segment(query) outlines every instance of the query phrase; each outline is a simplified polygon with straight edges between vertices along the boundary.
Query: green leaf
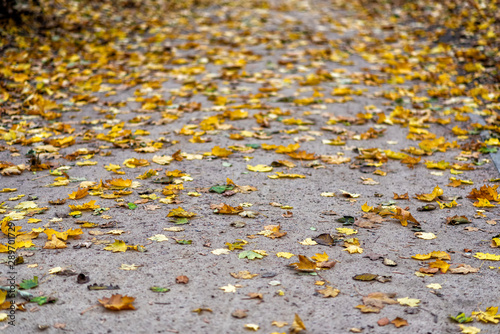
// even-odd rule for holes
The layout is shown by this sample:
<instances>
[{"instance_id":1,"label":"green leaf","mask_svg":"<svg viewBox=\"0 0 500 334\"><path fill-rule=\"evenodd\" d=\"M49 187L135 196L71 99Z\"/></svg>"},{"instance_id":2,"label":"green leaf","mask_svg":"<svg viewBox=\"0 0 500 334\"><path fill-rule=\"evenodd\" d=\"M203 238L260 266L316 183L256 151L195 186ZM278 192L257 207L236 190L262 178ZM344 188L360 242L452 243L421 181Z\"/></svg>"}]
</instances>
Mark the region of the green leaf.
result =
<instances>
[{"instance_id":1,"label":"green leaf","mask_svg":"<svg viewBox=\"0 0 500 334\"><path fill-rule=\"evenodd\" d=\"M260 144L254 143L256 144L247 144L245 145L246 147L250 147L254 149L258 149L260 148Z\"/></svg>"},{"instance_id":2,"label":"green leaf","mask_svg":"<svg viewBox=\"0 0 500 334\"><path fill-rule=\"evenodd\" d=\"M177 218L169 220L177 225L181 225L189 223L189 222L188 218Z\"/></svg>"},{"instance_id":3,"label":"green leaf","mask_svg":"<svg viewBox=\"0 0 500 334\"><path fill-rule=\"evenodd\" d=\"M161 293L170 291L170 289L168 288L166 288L155 286L151 287L150 288L151 291Z\"/></svg>"},{"instance_id":4,"label":"green leaf","mask_svg":"<svg viewBox=\"0 0 500 334\"><path fill-rule=\"evenodd\" d=\"M20 289L24 289L25 290L34 288L38 286L38 277L36 276L33 277L35 278L28 280L23 280L19 285Z\"/></svg>"},{"instance_id":5,"label":"green leaf","mask_svg":"<svg viewBox=\"0 0 500 334\"><path fill-rule=\"evenodd\" d=\"M263 258L263 255L260 254L253 251L244 251L239 253L238 258L242 259L247 258L251 260L258 258Z\"/></svg>"},{"instance_id":6,"label":"green leaf","mask_svg":"<svg viewBox=\"0 0 500 334\"><path fill-rule=\"evenodd\" d=\"M474 321L472 317L467 317L463 312L458 314L454 317L450 315L450 318L455 321L459 323L466 323Z\"/></svg>"},{"instance_id":7,"label":"green leaf","mask_svg":"<svg viewBox=\"0 0 500 334\"><path fill-rule=\"evenodd\" d=\"M132 210L136 209L137 207L137 205L133 203L129 202L130 203L127 203L129 209Z\"/></svg>"},{"instance_id":8,"label":"green leaf","mask_svg":"<svg viewBox=\"0 0 500 334\"><path fill-rule=\"evenodd\" d=\"M216 186L212 186L209 190L209 192L215 192L219 194L221 194L228 190L230 190L234 189L234 185L214 185Z\"/></svg>"},{"instance_id":9,"label":"green leaf","mask_svg":"<svg viewBox=\"0 0 500 334\"><path fill-rule=\"evenodd\" d=\"M232 164L228 162L222 162L222 166L225 167L232 167Z\"/></svg>"},{"instance_id":10,"label":"green leaf","mask_svg":"<svg viewBox=\"0 0 500 334\"><path fill-rule=\"evenodd\" d=\"M352 216L344 216L342 217L337 219L338 222L343 223L344 226L349 226L354 224L355 218Z\"/></svg>"},{"instance_id":11,"label":"green leaf","mask_svg":"<svg viewBox=\"0 0 500 334\"><path fill-rule=\"evenodd\" d=\"M243 247L244 243L236 242L232 243L226 242L225 244L228 248L228 249L232 251L232 250L239 249L243 249Z\"/></svg>"},{"instance_id":12,"label":"green leaf","mask_svg":"<svg viewBox=\"0 0 500 334\"><path fill-rule=\"evenodd\" d=\"M191 244L192 242L192 240L188 240L182 239L181 240L177 240L175 241L179 244L185 244L183 245Z\"/></svg>"},{"instance_id":13,"label":"green leaf","mask_svg":"<svg viewBox=\"0 0 500 334\"><path fill-rule=\"evenodd\" d=\"M42 305L47 303L48 301L48 297L44 296L40 296L38 297L33 298L29 301L35 303L36 303L41 306Z\"/></svg>"},{"instance_id":14,"label":"green leaf","mask_svg":"<svg viewBox=\"0 0 500 334\"><path fill-rule=\"evenodd\" d=\"M487 148L488 147L483 147L479 149L480 152L484 154L493 153L495 153L499 150L495 147L491 147Z\"/></svg>"}]
</instances>

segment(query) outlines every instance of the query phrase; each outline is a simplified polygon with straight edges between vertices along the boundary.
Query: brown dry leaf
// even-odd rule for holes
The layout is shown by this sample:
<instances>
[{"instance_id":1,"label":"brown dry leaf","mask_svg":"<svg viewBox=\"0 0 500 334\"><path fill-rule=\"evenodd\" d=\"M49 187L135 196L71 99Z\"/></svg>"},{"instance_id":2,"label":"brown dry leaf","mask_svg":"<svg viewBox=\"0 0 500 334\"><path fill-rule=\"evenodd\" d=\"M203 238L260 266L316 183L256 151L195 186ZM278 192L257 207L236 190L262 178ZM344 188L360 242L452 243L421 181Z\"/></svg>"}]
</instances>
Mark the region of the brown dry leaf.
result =
<instances>
[{"instance_id":1,"label":"brown dry leaf","mask_svg":"<svg viewBox=\"0 0 500 334\"><path fill-rule=\"evenodd\" d=\"M310 260L310 259L303 255L298 255L299 261L298 263L292 263L289 265L295 267L293 268L299 271L312 272L316 270L316 263Z\"/></svg>"},{"instance_id":2,"label":"brown dry leaf","mask_svg":"<svg viewBox=\"0 0 500 334\"><path fill-rule=\"evenodd\" d=\"M136 298L127 296L123 296L119 294L115 294L108 298L104 297L103 299L99 299L98 302L106 308L114 311L127 310L133 310L135 309L133 305L132 304Z\"/></svg>"},{"instance_id":3,"label":"brown dry leaf","mask_svg":"<svg viewBox=\"0 0 500 334\"><path fill-rule=\"evenodd\" d=\"M248 316L247 312L248 310L237 309L231 313L232 316L239 319L244 318L246 318Z\"/></svg>"},{"instance_id":4,"label":"brown dry leaf","mask_svg":"<svg viewBox=\"0 0 500 334\"><path fill-rule=\"evenodd\" d=\"M181 150L176 151L173 155L172 153L172 156L173 160L178 161L182 161L184 159L181 154Z\"/></svg>"},{"instance_id":5,"label":"brown dry leaf","mask_svg":"<svg viewBox=\"0 0 500 334\"><path fill-rule=\"evenodd\" d=\"M327 298L329 297L333 298L337 296L340 292L340 290L332 287L333 286L326 286L325 289L317 290L317 292L323 295L323 298Z\"/></svg>"},{"instance_id":6,"label":"brown dry leaf","mask_svg":"<svg viewBox=\"0 0 500 334\"><path fill-rule=\"evenodd\" d=\"M27 167L23 164L20 165L12 166L4 168L0 171L0 174L4 176L16 175L20 175L26 168Z\"/></svg>"},{"instance_id":7,"label":"brown dry leaf","mask_svg":"<svg viewBox=\"0 0 500 334\"><path fill-rule=\"evenodd\" d=\"M391 321L392 325L393 324L398 328L404 326L408 326L408 322L406 320L399 317L398 317Z\"/></svg>"},{"instance_id":8,"label":"brown dry leaf","mask_svg":"<svg viewBox=\"0 0 500 334\"><path fill-rule=\"evenodd\" d=\"M223 203L221 203L221 204L213 206L211 204L211 208L214 209L214 213L221 214L227 214L229 215L238 214L242 212L243 212L243 207L239 206L235 207L233 207L227 204Z\"/></svg>"},{"instance_id":9,"label":"brown dry leaf","mask_svg":"<svg viewBox=\"0 0 500 334\"><path fill-rule=\"evenodd\" d=\"M365 213L363 216L355 221L354 225L363 228L378 228L381 223L385 221L381 216L375 213Z\"/></svg>"},{"instance_id":10,"label":"brown dry leaf","mask_svg":"<svg viewBox=\"0 0 500 334\"><path fill-rule=\"evenodd\" d=\"M248 293L246 294L250 297L245 299L257 299L262 300L263 298L263 294L261 293Z\"/></svg>"},{"instance_id":11,"label":"brown dry leaf","mask_svg":"<svg viewBox=\"0 0 500 334\"><path fill-rule=\"evenodd\" d=\"M189 282L189 278L188 277L184 275L181 275L176 277L176 283L179 284L187 284Z\"/></svg>"},{"instance_id":12,"label":"brown dry leaf","mask_svg":"<svg viewBox=\"0 0 500 334\"><path fill-rule=\"evenodd\" d=\"M399 303L394 299L396 297L396 293L390 293L374 292L374 293L367 294L369 295L363 297L363 304L367 306L370 306L375 307L381 309L384 307L384 304L388 304L390 305Z\"/></svg>"},{"instance_id":13,"label":"brown dry leaf","mask_svg":"<svg viewBox=\"0 0 500 334\"><path fill-rule=\"evenodd\" d=\"M390 322L391 321L387 318L386 317L379 319L377 322L378 325L381 326L385 326L389 324Z\"/></svg>"},{"instance_id":14,"label":"brown dry leaf","mask_svg":"<svg viewBox=\"0 0 500 334\"><path fill-rule=\"evenodd\" d=\"M258 276L258 274L253 274L248 271L240 271L237 273L230 273L231 276L238 279L251 279L254 277Z\"/></svg>"},{"instance_id":15,"label":"brown dry leaf","mask_svg":"<svg viewBox=\"0 0 500 334\"><path fill-rule=\"evenodd\" d=\"M479 269L481 268L475 268L467 264L460 264L455 268L450 268L448 271L453 274L466 274L479 272Z\"/></svg>"},{"instance_id":16,"label":"brown dry leaf","mask_svg":"<svg viewBox=\"0 0 500 334\"><path fill-rule=\"evenodd\" d=\"M408 193L403 194L399 195L397 193L393 193L394 195L393 199L398 200L409 200L409 198Z\"/></svg>"},{"instance_id":17,"label":"brown dry leaf","mask_svg":"<svg viewBox=\"0 0 500 334\"><path fill-rule=\"evenodd\" d=\"M498 185L491 186L487 185L482 185L479 190L475 188L471 191L467 198L479 200L480 199L485 199L489 201L500 201L500 197L497 191Z\"/></svg>"}]
</instances>

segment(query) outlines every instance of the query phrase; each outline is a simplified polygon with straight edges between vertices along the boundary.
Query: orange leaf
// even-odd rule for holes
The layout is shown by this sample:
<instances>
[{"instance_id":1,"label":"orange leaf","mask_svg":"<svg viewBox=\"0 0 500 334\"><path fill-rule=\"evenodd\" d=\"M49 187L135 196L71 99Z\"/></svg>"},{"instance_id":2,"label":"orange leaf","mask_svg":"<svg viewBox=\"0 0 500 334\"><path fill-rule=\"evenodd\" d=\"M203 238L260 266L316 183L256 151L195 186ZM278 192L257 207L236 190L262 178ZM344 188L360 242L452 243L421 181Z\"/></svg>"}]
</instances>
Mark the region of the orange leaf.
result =
<instances>
[{"instance_id":1,"label":"orange leaf","mask_svg":"<svg viewBox=\"0 0 500 334\"><path fill-rule=\"evenodd\" d=\"M439 259L438 259L434 262L429 263L429 267L432 268L439 268L444 275L448 270L450 266L448 263Z\"/></svg>"},{"instance_id":2,"label":"orange leaf","mask_svg":"<svg viewBox=\"0 0 500 334\"><path fill-rule=\"evenodd\" d=\"M115 294L108 298L105 297L102 299L97 300L106 308L114 311L125 310L133 310L135 309L133 305L132 304L136 298L127 296L123 296L119 294Z\"/></svg>"},{"instance_id":3,"label":"orange leaf","mask_svg":"<svg viewBox=\"0 0 500 334\"><path fill-rule=\"evenodd\" d=\"M407 193L400 195L396 194L398 193L393 193L394 195L393 199L394 198L396 200L409 200L409 198L408 193Z\"/></svg>"},{"instance_id":4,"label":"orange leaf","mask_svg":"<svg viewBox=\"0 0 500 334\"><path fill-rule=\"evenodd\" d=\"M70 194L68 196L69 199L77 200L86 197L88 194L88 189L86 188L78 188L78 190L77 191Z\"/></svg>"},{"instance_id":5,"label":"orange leaf","mask_svg":"<svg viewBox=\"0 0 500 334\"><path fill-rule=\"evenodd\" d=\"M229 215L233 214L237 214L241 212L243 212L243 208L241 206L233 207L227 204L223 203L220 204L215 206L214 211L214 213L221 214L229 214Z\"/></svg>"},{"instance_id":6,"label":"orange leaf","mask_svg":"<svg viewBox=\"0 0 500 334\"><path fill-rule=\"evenodd\" d=\"M467 198L474 199L486 199L490 201L500 201L500 197L497 191L498 185L493 186L483 185L479 190L475 188L471 191Z\"/></svg>"},{"instance_id":7,"label":"orange leaf","mask_svg":"<svg viewBox=\"0 0 500 334\"><path fill-rule=\"evenodd\" d=\"M404 326L408 326L408 322L406 320L399 317L398 317L391 321L392 325L393 324L398 328Z\"/></svg>"},{"instance_id":8,"label":"orange leaf","mask_svg":"<svg viewBox=\"0 0 500 334\"><path fill-rule=\"evenodd\" d=\"M299 261L300 262L290 264L290 266L292 266L297 270L299 271L312 272L316 270L316 263L305 256L303 255L298 255Z\"/></svg>"},{"instance_id":9,"label":"orange leaf","mask_svg":"<svg viewBox=\"0 0 500 334\"><path fill-rule=\"evenodd\" d=\"M300 151L296 152L288 153L288 157L289 156L294 159L301 160L312 160L316 159L316 155L313 153L308 153L305 151Z\"/></svg>"},{"instance_id":10,"label":"orange leaf","mask_svg":"<svg viewBox=\"0 0 500 334\"><path fill-rule=\"evenodd\" d=\"M391 217L392 218L398 219L403 226L407 226L408 222L409 221L414 223L418 225L419 223L411 214L410 212L402 209L403 208L397 207L396 208L396 213L393 213Z\"/></svg>"}]
</instances>

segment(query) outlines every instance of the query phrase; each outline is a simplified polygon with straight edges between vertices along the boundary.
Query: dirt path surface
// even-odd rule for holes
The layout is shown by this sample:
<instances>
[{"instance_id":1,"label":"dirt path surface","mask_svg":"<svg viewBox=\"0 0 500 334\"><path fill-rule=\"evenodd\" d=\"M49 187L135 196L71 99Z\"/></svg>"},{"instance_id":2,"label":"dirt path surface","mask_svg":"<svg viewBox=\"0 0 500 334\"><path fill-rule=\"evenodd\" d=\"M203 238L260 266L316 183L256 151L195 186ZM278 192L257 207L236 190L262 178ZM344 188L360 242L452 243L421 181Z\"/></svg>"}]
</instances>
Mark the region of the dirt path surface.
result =
<instances>
[{"instance_id":1,"label":"dirt path surface","mask_svg":"<svg viewBox=\"0 0 500 334\"><path fill-rule=\"evenodd\" d=\"M3 309L16 302L15 320L7 318L0 328L7 333L63 332L94 333L293 333L459 333L498 333L500 294L497 289L499 266L498 171L489 154L499 145L498 90L474 81L478 72L458 73L451 51L414 22L400 27L389 18L374 20L354 9L322 1L293 2L266 6L217 6L194 12L184 11L161 22L139 16L144 23L133 25L128 16L110 15L108 26L87 31L74 30L66 36L51 35L50 42L16 38L17 47L4 49L1 92L2 110L0 133L0 211L2 215L1 284L7 291ZM82 12L82 20L104 20L106 12ZM449 318L463 312L473 322L461 324ZM12 275L19 295L10 288ZM9 242L17 251L9 253Z\"/></svg>"}]
</instances>

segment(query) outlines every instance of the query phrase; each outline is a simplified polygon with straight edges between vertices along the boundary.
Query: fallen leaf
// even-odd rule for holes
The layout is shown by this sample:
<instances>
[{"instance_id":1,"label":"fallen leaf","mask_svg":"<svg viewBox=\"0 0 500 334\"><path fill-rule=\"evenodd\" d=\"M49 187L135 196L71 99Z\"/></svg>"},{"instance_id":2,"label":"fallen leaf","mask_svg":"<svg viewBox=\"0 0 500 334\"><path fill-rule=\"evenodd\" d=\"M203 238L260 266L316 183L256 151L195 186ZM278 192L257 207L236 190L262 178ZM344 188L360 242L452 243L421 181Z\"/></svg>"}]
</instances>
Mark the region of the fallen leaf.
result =
<instances>
[{"instance_id":1,"label":"fallen leaf","mask_svg":"<svg viewBox=\"0 0 500 334\"><path fill-rule=\"evenodd\" d=\"M293 334L298 333L304 330L306 330L306 328L303 322L299 316L297 315L299 314L295 314L295 317L293 322L290 328L290 333Z\"/></svg>"},{"instance_id":2,"label":"fallen leaf","mask_svg":"<svg viewBox=\"0 0 500 334\"><path fill-rule=\"evenodd\" d=\"M397 300L401 305L406 306L414 307L419 306L420 300L418 299L408 298L410 297L406 297L404 298L398 298Z\"/></svg>"},{"instance_id":3,"label":"fallen leaf","mask_svg":"<svg viewBox=\"0 0 500 334\"><path fill-rule=\"evenodd\" d=\"M337 289L332 287L333 286L326 286L325 289L319 290L316 291L324 296L322 297L324 298L331 297L333 298L337 296L340 292L341 291Z\"/></svg>"},{"instance_id":4,"label":"fallen leaf","mask_svg":"<svg viewBox=\"0 0 500 334\"><path fill-rule=\"evenodd\" d=\"M226 286L221 287L218 289L220 289L227 293L235 293L236 291L236 287L234 285L230 284L229 284Z\"/></svg>"},{"instance_id":5,"label":"fallen leaf","mask_svg":"<svg viewBox=\"0 0 500 334\"><path fill-rule=\"evenodd\" d=\"M449 271L450 273L455 274L466 274L479 272L479 268L475 268L467 264L460 264L455 268L450 268Z\"/></svg>"},{"instance_id":6,"label":"fallen leaf","mask_svg":"<svg viewBox=\"0 0 500 334\"><path fill-rule=\"evenodd\" d=\"M181 275L176 277L176 283L179 284L185 284L189 283L189 279L188 277L184 275Z\"/></svg>"},{"instance_id":7,"label":"fallen leaf","mask_svg":"<svg viewBox=\"0 0 500 334\"><path fill-rule=\"evenodd\" d=\"M123 296L119 294L115 294L108 298L104 297L104 298L98 300L100 304L106 308L114 311L125 310L133 310L135 309L133 305L132 304L136 298L127 296Z\"/></svg>"},{"instance_id":8,"label":"fallen leaf","mask_svg":"<svg viewBox=\"0 0 500 334\"><path fill-rule=\"evenodd\" d=\"M408 322L406 320L399 317L398 317L391 321L392 325L393 324L398 328L404 326L408 326Z\"/></svg>"},{"instance_id":9,"label":"fallen leaf","mask_svg":"<svg viewBox=\"0 0 500 334\"><path fill-rule=\"evenodd\" d=\"M238 279L251 279L259 275L257 274L253 274L248 271L240 271L237 273L230 273L231 276Z\"/></svg>"}]
</instances>

